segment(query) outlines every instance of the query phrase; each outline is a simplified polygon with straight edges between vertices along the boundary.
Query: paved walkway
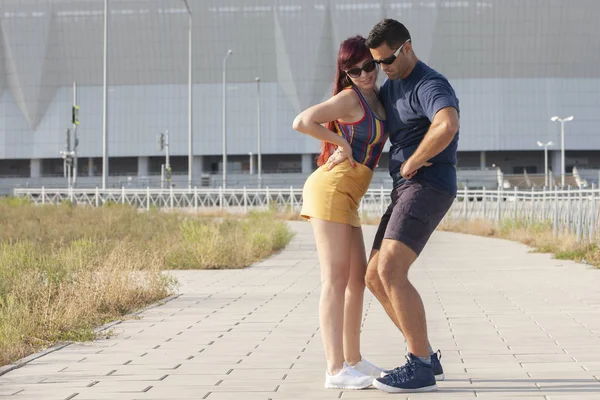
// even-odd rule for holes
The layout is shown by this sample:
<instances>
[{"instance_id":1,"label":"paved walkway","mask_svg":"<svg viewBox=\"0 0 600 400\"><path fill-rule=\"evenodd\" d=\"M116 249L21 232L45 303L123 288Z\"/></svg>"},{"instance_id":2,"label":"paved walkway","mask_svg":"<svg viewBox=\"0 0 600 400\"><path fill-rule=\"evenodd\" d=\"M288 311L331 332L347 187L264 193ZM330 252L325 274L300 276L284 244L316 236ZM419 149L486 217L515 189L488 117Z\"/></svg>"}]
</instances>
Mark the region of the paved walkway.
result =
<instances>
[{"instance_id":1,"label":"paved walkway","mask_svg":"<svg viewBox=\"0 0 600 400\"><path fill-rule=\"evenodd\" d=\"M439 384L440 392L415 395L391 395L372 389L361 391L323 390L324 362L318 327L319 272L313 238L308 223L296 222L291 224L298 233L285 251L246 270L178 272L181 296L164 305L146 311L141 319L128 320L114 327L117 336L90 344L73 344L0 377L0 399L76 399L209 399L272 400L285 399L381 399L392 396L396 399L574 399L600 399L600 270L528 252L525 246L505 241L449 233L437 232L414 268L412 278L424 297L430 323L430 334L434 347L442 349L447 380ZM393 367L402 362L405 350L403 339L395 329L374 297L368 294L365 300L363 352L368 359L384 367ZM374 227L364 227L368 246L374 234Z\"/></svg>"}]
</instances>

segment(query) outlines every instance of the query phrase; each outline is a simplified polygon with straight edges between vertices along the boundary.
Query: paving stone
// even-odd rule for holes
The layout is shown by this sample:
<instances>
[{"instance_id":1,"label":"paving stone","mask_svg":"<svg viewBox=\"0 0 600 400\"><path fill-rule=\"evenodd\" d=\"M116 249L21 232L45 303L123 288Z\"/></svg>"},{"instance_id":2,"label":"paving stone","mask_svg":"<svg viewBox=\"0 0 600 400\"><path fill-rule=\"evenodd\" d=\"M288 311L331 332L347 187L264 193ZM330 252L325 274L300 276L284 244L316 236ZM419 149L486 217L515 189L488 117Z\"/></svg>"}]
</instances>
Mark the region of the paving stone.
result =
<instances>
[{"instance_id":1,"label":"paving stone","mask_svg":"<svg viewBox=\"0 0 600 400\"><path fill-rule=\"evenodd\" d=\"M325 361L319 330L318 313L320 274L313 236L308 223L291 222L296 235L286 250L245 270L170 271L180 282L180 296L161 306L146 311L137 319L125 321L114 327L115 337L90 343L72 344L0 377L0 398L63 400L75 394L74 400L118 400L207 399L211 400L382 399L390 395L373 388L359 391L327 390L323 388ZM508 241L436 231L411 271L411 280L420 291L426 307L431 345L442 350L446 380L439 383L439 393L399 394L393 399L526 399L531 400L600 399L600 272L569 261L554 260L548 255L532 253L526 246ZM405 341L371 293L366 290L361 348L366 358L378 365L392 367L403 363L406 347ZM364 226L366 247L372 242L376 227Z\"/></svg>"}]
</instances>

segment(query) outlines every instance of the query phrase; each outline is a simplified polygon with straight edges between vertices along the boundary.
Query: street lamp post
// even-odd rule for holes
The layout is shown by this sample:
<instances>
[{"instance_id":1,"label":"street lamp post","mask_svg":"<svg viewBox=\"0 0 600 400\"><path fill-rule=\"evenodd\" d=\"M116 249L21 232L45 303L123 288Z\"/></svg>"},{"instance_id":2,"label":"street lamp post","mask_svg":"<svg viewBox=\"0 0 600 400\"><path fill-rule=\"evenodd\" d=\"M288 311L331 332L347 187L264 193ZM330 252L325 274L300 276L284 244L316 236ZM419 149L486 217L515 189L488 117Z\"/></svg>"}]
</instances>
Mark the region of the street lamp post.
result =
<instances>
[{"instance_id":1,"label":"street lamp post","mask_svg":"<svg viewBox=\"0 0 600 400\"><path fill-rule=\"evenodd\" d=\"M544 159L545 187L549 187L549 183L548 164L548 147L553 145L554 143L550 141L546 143L542 143L541 141L537 141L537 145L544 148Z\"/></svg>"},{"instance_id":2,"label":"street lamp post","mask_svg":"<svg viewBox=\"0 0 600 400\"><path fill-rule=\"evenodd\" d=\"M564 123L572 121L575 117L571 116L562 119L557 116L553 116L550 121L557 122L561 122L561 185L564 189L565 183L565 142L564 127Z\"/></svg>"},{"instance_id":3,"label":"street lamp post","mask_svg":"<svg viewBox=\"0 0 600 400\"><path fill-rule=\"evenodd\" d=\"M108 173L108 148L107 125L107 72L108 50L108 25L109 15L108 0L104 0L104 33L103 56L103 107L102 140L102 144L103 154L102 158L103 162L102 169L102 190L106 189Z\"/></svg>"},{"instance_id":4,"label":"street lamp post","mask_svg":"<svg viewBox=\"0 0 600 400\"><path fill-rule=\"evenodd\" d=\"M255 80L257 84L257 137L258 151L257 158L258 180L258 188L262 188L262 167L261 144L261 122L260 99L261 101L260 94L260 78L256 76Z\"/></svg>"},{"instance_id":5,"label":"street lamp post","mask_svg":"<svg viewBox=\"0 0 600 400\"><path fill-rule=\"evenodd\" d=\"M72 117L73 143L73 150L74 154L73 165L73 187L75 187L77 183L78 171L78 163L77 150L79 142L77 135L77 130L79 123L79 117L78 119L79 112L79 108L77 104L77 85L76 80L73 84L73 96Z\"/></svg>"},{"instance_id":6,"label":"street lamp post","mask_svg":"<svg viewBox=\"0 0 600 400\"><path fill-rule=\"evenodd\" d=\"M189 17L188 60L188 188L192 189L193 175L193 96L193 89L192 85L193 71L193 61L192 57L193 53L193 22L192 13L187 0L184 0Z\"/></svg>"},{"instance_id":7,"label":"street lamp post","mask_svg":"<svg viewBox=\"0 0 600 400\"><path fill-rule=\"evenodd\" d=\"M222 161L223 165L222 167L223 169L222 186L224 190L226 188L227 170L227 152L226 129L226 76L227 58L234 52L230 49L229 49L223 61L223 93L222 102L223 100L222 109L222 132L223 159Z\"/></svg>"}]
</instances>

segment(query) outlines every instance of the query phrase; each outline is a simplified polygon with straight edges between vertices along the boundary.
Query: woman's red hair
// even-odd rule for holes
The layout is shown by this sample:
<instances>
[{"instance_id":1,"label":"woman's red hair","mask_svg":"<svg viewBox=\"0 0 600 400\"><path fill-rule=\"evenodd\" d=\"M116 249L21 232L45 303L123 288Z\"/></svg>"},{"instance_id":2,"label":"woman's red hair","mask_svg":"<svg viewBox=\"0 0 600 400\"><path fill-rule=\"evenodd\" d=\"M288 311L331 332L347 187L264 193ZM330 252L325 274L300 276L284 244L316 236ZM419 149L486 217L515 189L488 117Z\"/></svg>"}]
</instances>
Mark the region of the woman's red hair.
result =
<instances>
[{"instance_id":1,"label":"woman's red hair","mask_svg":"<svg viewBox=\"0 0 600 400\"><path fill-rule=\"evenodd\" d=\"M340 92L346 87L353 84L345 72L345 71L357 64L366 59L372 59L372 56L366 44L366 39L359 35L347 39L341 43L338 53L336 71L335 81L333 89L333 97ZM326 163L329 158L336 148L336 145L328 142L322 142L321 147L321 152L317 158L317 165L320 166ZM337 133L337 129L333 120L327 123L326 127L330 130Z\"/></svg>"}]
</instances>

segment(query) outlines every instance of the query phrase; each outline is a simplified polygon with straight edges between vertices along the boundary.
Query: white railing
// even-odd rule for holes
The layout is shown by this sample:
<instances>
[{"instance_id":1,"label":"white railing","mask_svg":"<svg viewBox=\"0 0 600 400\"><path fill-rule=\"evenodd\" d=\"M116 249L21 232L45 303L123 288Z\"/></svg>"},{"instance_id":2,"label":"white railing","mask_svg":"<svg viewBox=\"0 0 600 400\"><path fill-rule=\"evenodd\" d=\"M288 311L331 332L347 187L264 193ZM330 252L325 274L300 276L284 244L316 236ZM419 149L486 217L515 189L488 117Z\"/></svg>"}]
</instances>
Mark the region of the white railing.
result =
<instances>
[{"instance_id":1,"label":"white railing","mask_svg":"<svg viewBox=\"0 0 600 400\"><path fill-rule=\"evenodd\" d=\"M183 208L198 211L210 211L246 212L254 210L275 209L279 211L300 212L302 205L302 189L292 187L285 189L278 188L252 189L243 188L239 189L197 189L131 189L49 189L45 188L37 189L24 188L14 189L14 196L26 198L36 204L58 204L65 202L88 206L101 206L107 204L125 204L144 209L156 208L165 209ZM360 206L361 214L367 216L381 216L389 204L389 189L370 189L364 197Z\"/></svg>"},{"instance_id":2,"label":"white railing","mask_svg":"<svg viewBox=\"0 0 600 400\"><path fill-rule=\"evenodd\" d=\"M551 225L555 235L561 233L570 233L575 235L580 239L585 239L591 242L598 238L600 217L599 213L600 189L570 189L563 190L542 191L494 190L460 190L447 218L470 220L477 219L496 221L513 221L523 225L546 224Z\"/></svg>"},{"instance_id":3,"label":"white railing","mask_svg":"<svg viewBox=\"0 0 600 400\"><path fill-rule=\"evenodd\" d=\"M579 239L596 240L599 231L600 215L600 189L586 189L542 191L494 190L459 190L457 197L447 217L453 219L482 219L494 221L504 221L509 220L525 224L551 224L555 233L568 232L577 235ZM109 203L125 204L144 209L156 208L165 209L181 208L196 211L222 211L243 213L254 210L276 209L280 211L299 212L302 205L302 189L291 187L287 189L164 189L75 189L14 189L15 196L26 198L36 204L56 204L67 201L88 206L100 206ZM360 205L360 214L365 217L377 217L382 215L390 203L389 189L382 188L378 189L370 189L363 198Z\"/></svg>"},{"instance_id":4,"label":"white railing","mask_svg":"<svg viewBox=\"0 0 600 400\"><path fill-rule=\"evenodd\" d=\"M36 204L57 204L68 201L76 204L88 206L100 206L108 204L125 204L144 209L156 208L163 209L190 209L196 211L212 211L225 210L229 212L244 212L274 208L292 211L299 211L302 203L302 190L291 187L287 189L245 189L225 189L219 188L211 189L199 188L189 189L128 189L124 188L118 189L42 189L14 189L14 195L18 197L24 197Z\"/></svg>"}]
</instances>

